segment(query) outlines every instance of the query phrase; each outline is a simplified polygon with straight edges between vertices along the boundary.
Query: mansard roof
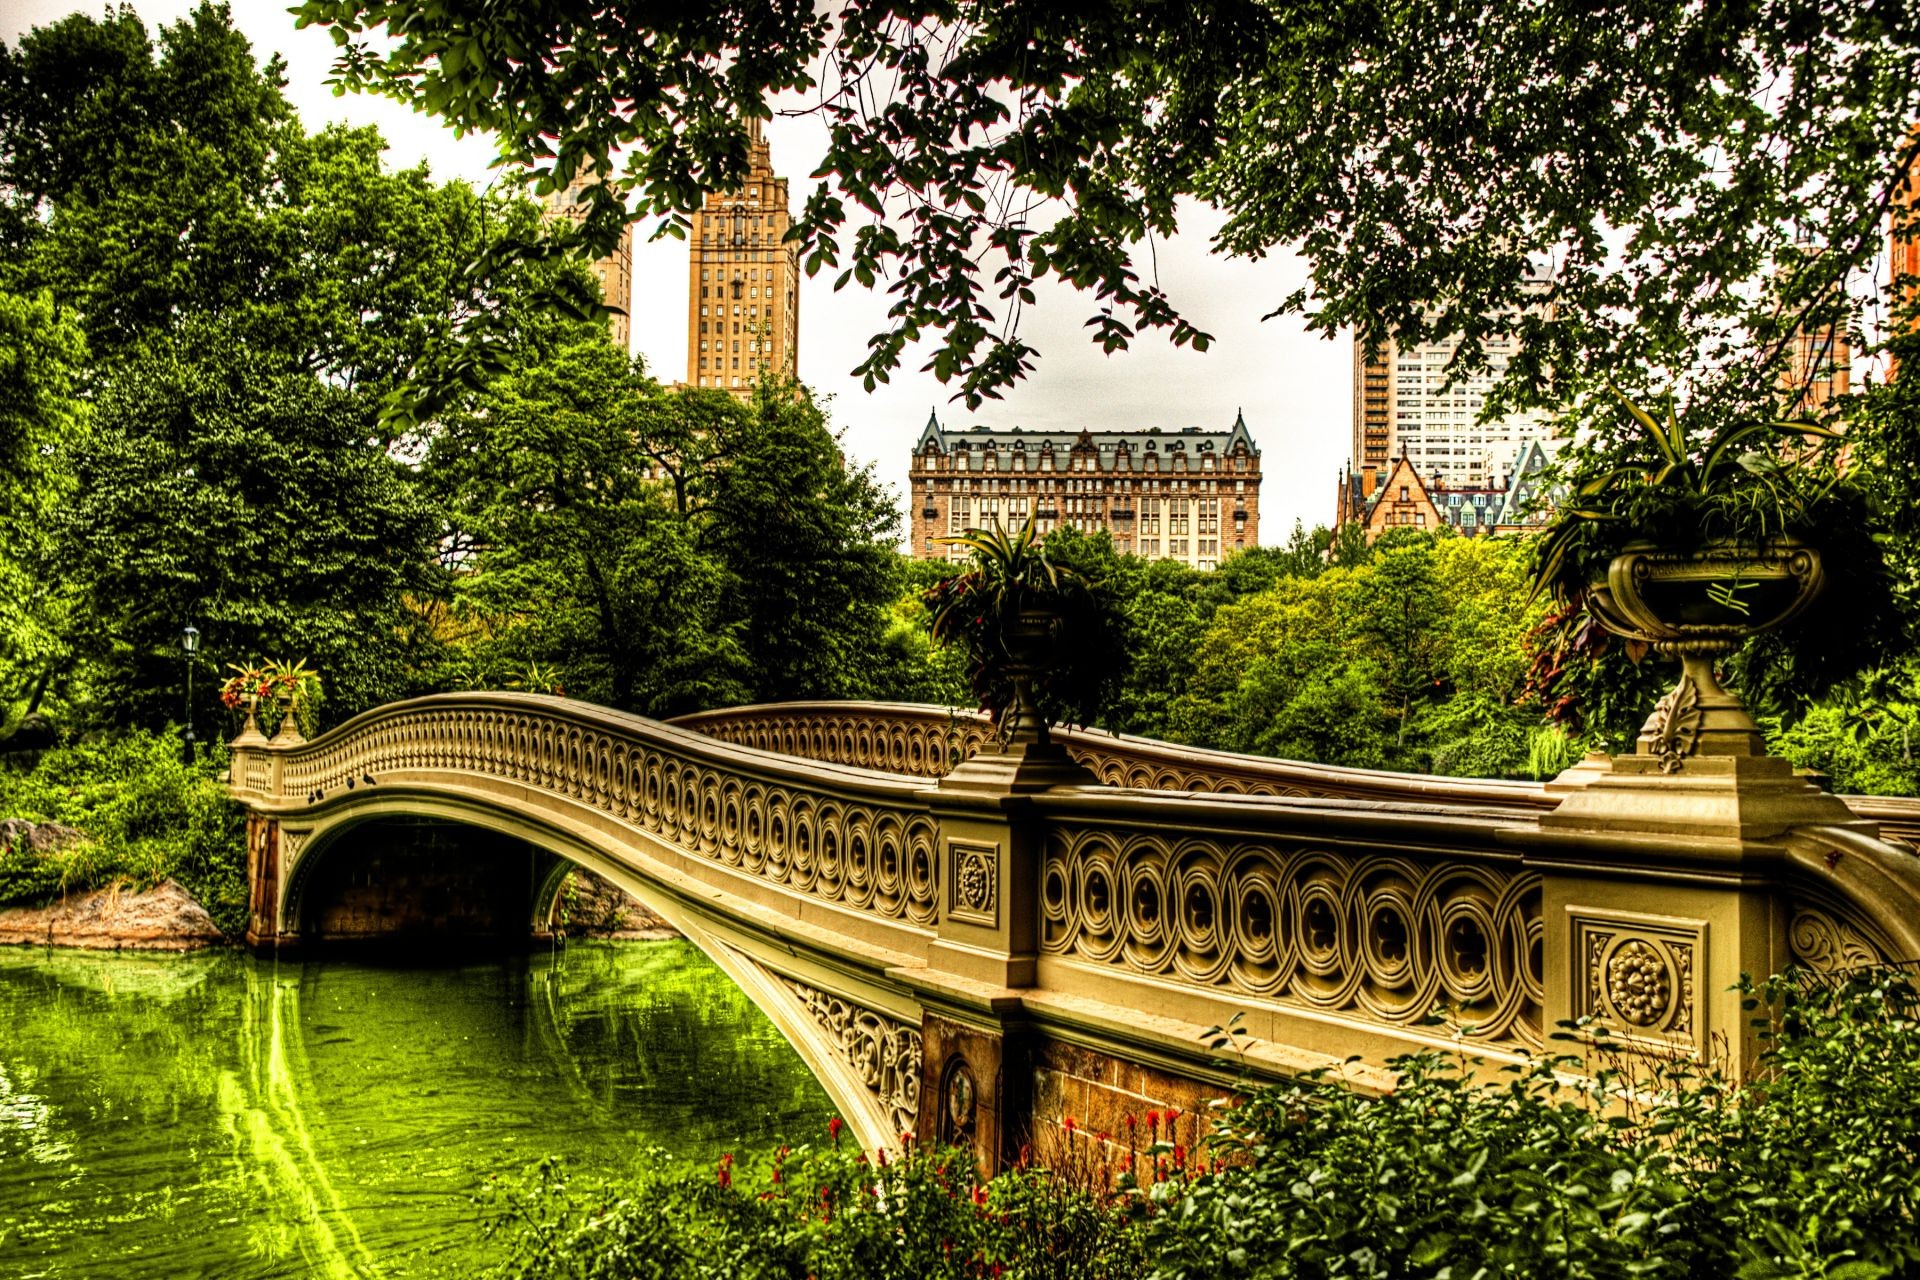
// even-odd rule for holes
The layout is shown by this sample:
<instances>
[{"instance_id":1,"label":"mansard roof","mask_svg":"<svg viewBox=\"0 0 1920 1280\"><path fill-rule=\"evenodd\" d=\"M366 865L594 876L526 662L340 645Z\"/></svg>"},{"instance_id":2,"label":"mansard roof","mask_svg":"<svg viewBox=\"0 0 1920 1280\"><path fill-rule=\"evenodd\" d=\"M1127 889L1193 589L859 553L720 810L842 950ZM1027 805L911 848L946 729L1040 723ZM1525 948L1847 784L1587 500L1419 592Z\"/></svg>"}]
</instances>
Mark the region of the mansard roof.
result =
<instances>
[{"instance_id":1,"label":"mansard roof","mask_svg":"<svg viewBox=\"0 0 1920 1280\"><path fill-rule=\"evenodd\" d=\"M1078 431L1028 430L1017 426L1000 431L977 425L963 430L943 429L932 411L914 448L917 455L932 451L947 453L985 449L1039 453L1050 451L1062 455L1095 453L1104 468L1123 451L1135 460L1149 454L1227 455L1242 447L1256 459L1260 453L1240 412L1230 428L1213 432L1200 427L1165 429L1159 427L1113 431L1097 431L1084 427Z\"/></svg>"}]
</instances>

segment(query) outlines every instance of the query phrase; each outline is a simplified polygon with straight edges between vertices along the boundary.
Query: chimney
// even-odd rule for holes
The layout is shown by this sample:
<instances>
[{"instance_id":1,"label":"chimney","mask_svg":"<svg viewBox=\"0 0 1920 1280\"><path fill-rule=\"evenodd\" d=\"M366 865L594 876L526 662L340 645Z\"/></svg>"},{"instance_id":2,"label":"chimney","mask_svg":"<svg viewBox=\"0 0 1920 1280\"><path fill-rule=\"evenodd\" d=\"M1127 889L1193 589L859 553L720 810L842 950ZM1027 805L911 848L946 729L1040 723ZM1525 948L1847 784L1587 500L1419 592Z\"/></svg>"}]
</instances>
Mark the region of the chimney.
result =
<instances>
[{"instance_id":1,"label":"chimney","mask_svg":"<svg viewBox=\"0 0 1920 1280\"><path fill-rule=\"evenodd\" d=\"M1373 497L1377 483L1376 467L1370 462L1363 464L1361 495L1363 499L1369 500Z\"/></svg>"}]
</instances>

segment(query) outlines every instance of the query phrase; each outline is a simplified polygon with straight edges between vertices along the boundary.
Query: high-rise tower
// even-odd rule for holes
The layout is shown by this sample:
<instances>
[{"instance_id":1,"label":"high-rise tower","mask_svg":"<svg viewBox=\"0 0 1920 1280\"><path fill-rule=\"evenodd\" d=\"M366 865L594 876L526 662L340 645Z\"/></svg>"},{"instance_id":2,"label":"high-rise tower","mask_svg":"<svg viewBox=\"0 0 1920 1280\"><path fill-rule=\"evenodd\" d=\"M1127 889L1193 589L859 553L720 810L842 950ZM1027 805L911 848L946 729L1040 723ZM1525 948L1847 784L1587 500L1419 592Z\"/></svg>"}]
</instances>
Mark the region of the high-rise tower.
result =
<instances>
[{"instance_id":1,"label":"high-rise tower","mask_svg":"<svg viewBox=\"0 0 1920 1280\"><path fill-rule=\"evenodd\" d=\"M749 121L749 170L740 188L728 193L708 193L692 221L690 265L687 384L747 394L764 370L779 376L797 376L799 256L796 244L784 240L790 224L787 180L774 174L760 120Z\"/></svg>"},{"instance_id":2,"label":"high-rise tower","mask_svg":"<svg viewBox=\"0 0 1920 1280\"><path fill-rule=\"evenodd\" d=\"M614 345L623 352L629 350L634 226L629 222L622 230L618 244L612 252L594 262L591 267L600 284L604 302L610 308L608 320L610 336ZM566 188L548 197L545 203L547 219L568 218L578 223L585 220L588 207L583 193L595 181L591 170L583 168Z\"/></svg>"}]
</instances>

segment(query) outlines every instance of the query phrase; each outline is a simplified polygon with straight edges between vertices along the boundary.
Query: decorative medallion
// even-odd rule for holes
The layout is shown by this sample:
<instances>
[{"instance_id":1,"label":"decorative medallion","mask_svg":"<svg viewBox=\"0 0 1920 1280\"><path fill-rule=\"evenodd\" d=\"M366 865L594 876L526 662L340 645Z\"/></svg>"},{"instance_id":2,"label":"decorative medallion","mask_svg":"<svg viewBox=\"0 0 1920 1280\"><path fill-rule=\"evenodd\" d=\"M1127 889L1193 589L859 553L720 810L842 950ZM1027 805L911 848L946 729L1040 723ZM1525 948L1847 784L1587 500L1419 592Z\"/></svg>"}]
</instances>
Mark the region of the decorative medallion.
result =
<instances>
[{"instance_id":1,"label":"decorative medallion","mask_svg":"<svg viewBox=\"0 0 1920 1280\"><path fill-rule=\"evenodd\" d=\"M1686 757L1694 753L1704 718L1697 685L1690 675L1683 673L1677 685L1661 699L1642 731L1642 738L1651 748L1651 753L1659 760L1662 772L1671 774L1680 770Z\"/></svg>"},{"instance_id":2,"label":"decorative medallion","mask_svg":"<svg viewBox=\"0 0 1920 1280\"><path fill-rule=\"evenodd\" d=\"M1573 1016L1612 1026L1615 1042L1665 1051L1701 1052L1701 1015L1695 970L1707 942L1705 921L1583 907L1569 907L1572 949L1576 978L1573 989Z\"/></svg>"},{"instance_id":3,"label":"decorative medallion","mask_svg":"<svg viewBox=\"0 0 1920 1280\"><path fill-rule=\"evenodd\" d=\"M949 915L960 920L991 926L997 925L997 869L999 849L996 845L949 841L950 900L948 905Z\"/></svg>"},{"instance_id":4,"label":"decorative medallion","mask_svg":"<svg viewBox=\"0 0 1920 1280\"><path fill-rule=\"evenodd\" d=\"M944 1085L943 1141L954 1142L969 1140L973 1132L977 1106L977 1090L970 1068L964 1060L956 1058L949 1066Z\"/></svg>"},{"instance_id":5,"label":"decorative medallion","mask_svg":"<svg viewBox=\"0 0 1920 1280\"><path fill-rule=\"evenodd\" d=\"M1607 966L1607 996L1614 1009L1628 1022L1642 1026L1654 1025L1667 1011L1672 1001L1672 983L1666 963L1650 944L1636 938L1626 942L1614 950Z\"/></svg>"}]
</instances>

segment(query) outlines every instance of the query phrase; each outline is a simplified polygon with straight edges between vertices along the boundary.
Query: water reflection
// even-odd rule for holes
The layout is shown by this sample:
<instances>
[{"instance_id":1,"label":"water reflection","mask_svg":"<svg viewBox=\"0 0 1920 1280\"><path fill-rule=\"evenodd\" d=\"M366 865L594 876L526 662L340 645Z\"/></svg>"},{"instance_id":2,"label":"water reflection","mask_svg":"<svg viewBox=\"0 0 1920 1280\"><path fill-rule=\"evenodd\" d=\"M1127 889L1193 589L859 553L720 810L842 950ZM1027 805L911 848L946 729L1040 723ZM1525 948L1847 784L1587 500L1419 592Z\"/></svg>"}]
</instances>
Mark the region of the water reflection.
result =
<instances>
[{"instance_id":1,"label":"water reflection","mask_svg":"<svg viewBox=\"0 0 1920 1280\"><path fill-rule=\"evenodd\" d=\"M796 1055L731 982L685 942L576 946L555 954L429 969L340 961L278 966L235 955L152 957L33 951L0 951L0 1275L35 1276L471 1276L486 1259L469 1197L488 1175L557 1153L579 1168L618 1173L647 1145L705 1161L725 1150L751 1152L821 1132L831 1107Z\"/></svg>"}]
</instances>

